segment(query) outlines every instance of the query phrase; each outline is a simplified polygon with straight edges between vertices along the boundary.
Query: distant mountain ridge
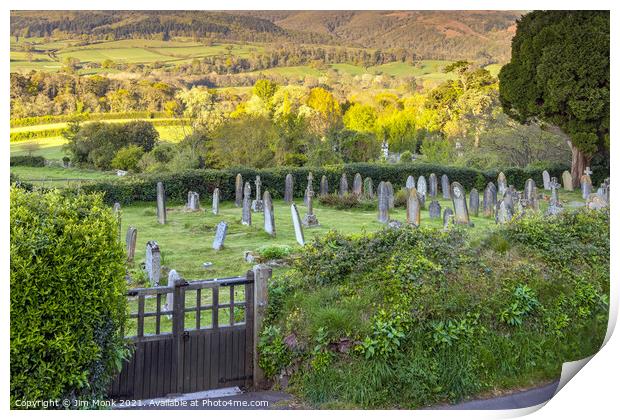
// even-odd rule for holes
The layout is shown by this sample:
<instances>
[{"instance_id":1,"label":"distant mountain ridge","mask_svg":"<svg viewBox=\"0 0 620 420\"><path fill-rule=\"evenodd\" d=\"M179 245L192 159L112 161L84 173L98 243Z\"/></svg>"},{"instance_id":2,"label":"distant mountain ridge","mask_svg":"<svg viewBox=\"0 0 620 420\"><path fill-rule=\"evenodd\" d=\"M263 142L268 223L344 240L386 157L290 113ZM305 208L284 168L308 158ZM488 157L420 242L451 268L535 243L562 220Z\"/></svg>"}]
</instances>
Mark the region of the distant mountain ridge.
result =
<instances>
[{"instance_id":1,"label":"distant mountain ridge","mask_svg":"<svg viewBox=\"0 0 620 420\"><path fill-rule=\"evenodd\" d=\"M11 16L11 35L26 36L52 36L58 32L79 36L87 36L102 39L118 39L142 37L190 37L232 41L325 44L378 49L395 48L404 48L412 50L422 59L463 59L504 62L510 59L510 43L516 27L516 20L524 13L517 11L63 11L12 11Z\"/></svg>"}]
</instances>

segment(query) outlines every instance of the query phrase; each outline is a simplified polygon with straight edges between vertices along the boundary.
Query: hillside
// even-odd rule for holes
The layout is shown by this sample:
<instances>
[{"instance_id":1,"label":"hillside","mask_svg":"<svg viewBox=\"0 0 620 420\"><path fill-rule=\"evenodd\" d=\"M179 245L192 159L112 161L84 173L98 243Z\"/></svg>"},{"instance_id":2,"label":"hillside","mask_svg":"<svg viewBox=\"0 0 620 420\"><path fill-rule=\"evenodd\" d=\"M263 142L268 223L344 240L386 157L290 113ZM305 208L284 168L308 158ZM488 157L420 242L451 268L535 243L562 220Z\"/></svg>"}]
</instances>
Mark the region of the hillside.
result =
<instances>
[{"instance_id":1,"label":"hillside","mask_svg":"<svg viewBox=\"0 0 620 420\"><path fill-rule=\"evenodd\" d=\"M11 35L21 37L80 37L87 41L137 38L166 39L181 37L204 40L255 42L286 42L304 44L325 44L378 49L401 48L413 51L417 57L427 59L466 59L490 62L506 62L510 54L510 41L514 33L516 20L521 16L521 12L503 11L230 11L226 12L204 11L56 11L13 11L11 15Z\"/></svg>"}]
</instances>

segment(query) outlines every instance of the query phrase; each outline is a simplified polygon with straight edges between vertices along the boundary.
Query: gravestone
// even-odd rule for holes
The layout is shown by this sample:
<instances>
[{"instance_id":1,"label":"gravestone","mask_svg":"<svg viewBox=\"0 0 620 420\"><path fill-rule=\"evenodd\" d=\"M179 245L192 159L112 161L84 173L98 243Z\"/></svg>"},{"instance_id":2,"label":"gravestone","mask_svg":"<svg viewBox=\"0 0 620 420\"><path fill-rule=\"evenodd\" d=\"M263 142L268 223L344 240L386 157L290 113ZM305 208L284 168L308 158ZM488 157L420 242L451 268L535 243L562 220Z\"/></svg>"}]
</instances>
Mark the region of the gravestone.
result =
<instances>
[{"instance_id":1,"label":"gravestone","mask_svg":"<svg viewBox=\"0 0 620 420\"><path fill-rule=\"evenodd\" d=\"M560 213L563 209L563 208L559 199L559 192L558 192L560 185L555 177L552 177L550 183L551 195L549 205L547 209L547 215L556 215Z\"/></svg>"},{"instance_id":2,"label":"gravestone","mask_svg":"<svg viewBox=\"0 0 620 420\"><path fill-rule=\"evenodd\" d=\"M292 175L290 173L286 175L285 182L285 188L284 199L286 203L292 203L293 200L294 182Z\"/></svg>"},{"instance_id":3,"label":"gravestone","mask_svg":"<svg viewBox=\"0 0 620 420\"><path fill-rule=\"evenodd\" d=\"M329 193L329 189L327 177L324 174L321 179L320 186L320 195L323 196L328 195Z\"/></svg>"},{"instance_id":4,"label":"gravestone","mask_svg":"<svg viewBox=\"0 0 620 420\"><path fill-rule=\"evenodd\" d=\"M159 224L166 224L166 198L165 193L164 186L162 182L157 182L157 219Z\"/></svg>"},{"instance_id":5,"label":"gravestone","mask_svg":"<svg viewBox=\"0 0 620 420\"><path fill-rule=\"evenodd\" d=\"M370 200L374 198L373 183L372 179L370 177L366 177L364 180L363 185L363 194L366 199Z\"/></svg>"},{"instance_id":6,"label":"gravestone","mask_svg":"<svg viewBox=\"0 0 620 420\"><path fill-rule=\"evenodd\" d=\"M121 208L121 204L119 202L115 202L113 208L114 214L118 216L118 215L120 212Z\"/></svg>"},{"instance_id":7,"label":"gravestone","mask_svg":"<svg viewBox=\"0 0 620 420\"><path fill-rule=\"evenodd\" d=\"M550 184L550 176L547 170L542 171L543 187L545 190L549 190L551 189Z\"/></svg>"},{"instance_id":8,"label":"gravestone","mask_svg":"<svg viewBox=\"0 0 620 420\"><path fill-rule=\"evenodd\" d=\"M265 191L263 195L264 217L264 228L265 232L272 236L276 236L275 220L273 202L269 191Z\"/></svg>"},{"instance_id":9,"label":"gravestone","mask_svg":"<svg viewBox=\"0 0 620 420\"><path fill-rule=\"evenodd\" d=\"M415 178L411 175L409 175L406 181L406 188L409 189L414 188L416 187Z\"/></svg>"},{"instance_id":10,"label":"gravestone","mask_svg":"<svg viewBox=\"0 0 620 420\"><path fill-rule=\"evenodd\" d=\"M303 229L297 206L293 203L291 206L291 212L296 239L299 244L303 246L305 245Z\"/></svg>"},{"instance_id":11,"label":"gravestone","mask_svg":"<svg viewBox=\"0 0 620 420\"><path fill-rule=\"evenodd\" d=\"M489 187L492 194L492 203L494 207L497 202L498 189L496 187L494 183L490 182L486 185Z\"/></svg>"},{"instance_id":12,"label":"gravestone","mask_svg":"<svg viewBox=\"0 0 620 420\"><path fill-rule=\"evenodd\" d=\"M135 255L135 251L137 239L137 229L133 227L129 227L127 231L126 238L126 244L127 262L133 262Z\"/></svg>"},{"instance_id":13,"label":"gravestone","mask_svg":"<svg viewBox=\"0 0 620 420\"><path fill-rule=\"evenodd\" d=\"M255 200L253 200L251 205L252 211L257 212L262 212L263 210L263 203L261 193L261 187L262 183L260 177L261 176L256 176L255 184L256 188L256 196Z\"/></svg>"},{"instance_id":14,"label":"gravestone","mask_svg":"<svg viewBox=\"0 0 620 420\"><path fill-rule=\"evenodd\" d=\"M505 192L507 188L507 182L505 174L501 171L498 175L497 184L497 192L502 195L506 193Z\"/></svg>"},{"instance_id":15,"label":"gravestone","mask_svg":"<svg viewBox=\"0 0 620 420\"><path fill-rule=\"evenodd\" d=\"M445 210L444 208L443 219L443 225L444 229L448 228L451 223L453 223L453 213L452 209L448 208L446 208Z\"/></svg>"},{"instance_id":16,"label":"gravestone","mask_svg":"<svg viewBox=\"0 0 620 420\"><path fill-rule=\"evenodd\" d=\"M212 212L215 216L219 214L219 210L220 192L219 188L215 188L213 192L212 199Z\"/></svg>"},{"instance_id":17,"label":"gravestone","mask_svg":"<svg viewBox=\"0 0 620 420\"><path fill-rule=\"evenodd\" d=\"M311 171L308 176L307 197L307 212L302 221L302 224L307 227L314 227L320 225L316 217L313 212L313 199L314 193L312 184L313 176Z\"/></svg>"},{"instance_id":18,"label":"gravestone","mask_svg":"<svg viewBox=\"0 0 620 420\"><path fill-rule=\"evenodd\" d=\"M563 187L566 191L573 191L573 187L572 176L570 172L565 170L562 175L562 179Z\"/></svg>"},{"instance_id":19,"label":"gravestone","mask_svg":"<svg viewBox=\"0 0 620 420\"><path fill-rule=\"evenodd\" d=\"M588 166L584 171L584 175L581 176L580 181L582 196L583 199L587 199L592 192L592 182L590 176L592 172Z\"/></svg>"},{"instance_id":20,"label":"gravestone","mask_svg":"<svg viewBox=\"0 0 620 420\"><path fill-rule=\"evenodd\" d=\"M428 192L429 196L435 198L437 195L438 191L437 176L433 173L431 173L429 177L428 186Z\"/></svg>"},{"instance_id":21,"label":"gravestone","mask_svg":"<svg viewBox=\"0 0 620 420\"><path fill-rule=\"evenodd\" d=\"M469 197L469 210L472 215L476 217L479 215L479 194L477 190L478 189L473 188L470 192Z\"/></svg>"},{"instance_id":22,"label":"gravestone","mask_svg":"<svg viewBox=\"0 0 620 420\"><path fill-rule=\"evenodd\" d=\"M454 223L457 224L471 225L467 205L466 198L466 194L464 189L460 183L456 182L452 182L451 187L451 194L453 203L454 211Z\"/></svg>"},{"instance_id":23,"label":"gravestone","mask_svg":"<svg viewBox=\"0 0 620 420\"><path fill-rule=\"evenodd\" d=\"M361 197L362 193L362 186L363 188L362 182L362 178L360 174L356 173L354 177L353 186L353 191L352 189L353 194L357 196L357 197Z\"/></svg>"},{"instance_id":24,"label":"gravestone","mask_svg":"<svg viewBox=\"0 0 620 420\"><path fill-rule=\"evenodd\" d=\"M429 215L431 219L441 218L441 206L439 202L435 200L432 200L429 206Z\"/></svg>"},{"instance_id":25,"label":"gravestone","mask_svg":"<svg viewBox=\"0 0 620 420\"><path fill-rule=\"evenodd\" d=\"M425 177L423 175L418 178L417 185L417 191L419 195L423 196L425 201L425 199L428 193L427 184Z\"/></svg>"},{"instance_id":26,"label":"gravestone","mask_svg":"<svg viewBox=\"0 0 620 420\"><path fill-rule=\"evenodd\" d=\"M506 208L509 209L511 213L514 211L514 192L515 191L510 188L505 191L502 202L503 201L505 204Z\"/></svg>"},{"instance_id":27,"label":"gravestone","mask_svg":"<svg viewBox=\"0 0 620 420\"><path fill-rule=\"evenodd\" d=\"M378 188L378 221L382 223L388 223L389 219L389 200L387 187L385 181L380 181Z\"/></svg>"},{"instance_id":28,"label":"gravestone","mask_svg":"<svg viewBox=\"0 0 620 420\"><path fill-rule=\"evenodd\" d=\"M159 286L159 282L161 274L161 256L160 249L156 241L148 241L146 247L145 268L149 282L152 287Z\"/></svg>"},{"instance_id":29,"label":"gravestone","mask_svg":"<svg viewBox=\"0 0 620 420\"><path fill-rule=\"evenodd\" d=\"M340 178L339 192L339 196L342 197L346 194L348 194L348 182L347 178L346 173L342 173L341 180Z\"/></svg>"},{"instance_id":30,"label":"gravestone","mask_svg":"<svg viewBox=\"0 0 620 420\"><path fill-rule=\"evenodd\" d=\"M224 242L226 237L228 226L225 221L221 221L217 224L215 236L212 247L216 250L220 250L224 248Z\"/></svg>"},{"instance_id":31,"label":"gravestone","mask_svg":"<svg viewBox=\"0 0 620 420\"><path fill-rule=\"evenodd\" d=\"M199 194L197 192L189 191L188 194L187 198L187 202L185 208L188 211L196 211L200 210L199 198Z\"/></svg>"},{"instance_id":32,"label":"gravestone","mask_svg":"<svg viewBox=\"0 0 620 420\"><path fill-rule=\"evenodd\" d=\"M406 216L408 224L412 224L416 226L420 226L420 203L418 199L418 194L415 188L407 189L408 193L406 205Z\"/></svg>"},{"instance_id":33,"label":"gravestone","mask_svg":"<svg viewBox=\"0 0 620 420\"><path fill-rule=\"evenodd\" d=\"M494 213L494 208L495 204L493 198L493 192L491 186L490 182L485 189L483 195L483 217L492 217Z\"/></svg>"},{"instance_id":34,"label":"gravestone","mask_svg":"<svg viewBox=\"0 0 620 420\"><path fill-rule=\"evenodd\" d=\"M385 183L386 190L387 192L388 202L389 210L394 209L394 190L392 185L389 181Z\"/></svg>"},{"instance_id":35,"label":"gravestone","mask_svg":"<svg viewBox=\"0 0 620 420\"><path fill-rule=\"evenodd\" d=\"M450 184L448 176L444 173L441 178L442 197L445 199L449 199L451 198L450 193Z\"/></svg>"},{"instance_id":36,"label":"gravestone","mask_svg":"<svg viewBox=\"0 0 620 420\"><path fill-rule=\"evenodd\" d=\"M417 192L419 203L420 201L420 206L423 210L425 208L426 196L427 195L423 195L418 192Z\"/></svg>"},{"instance_id":37,"label":"gravestone","mask_svg":"<svg viewBox=\"0 0 620 420\"><path fill-rule=\"evenodd\" d=\"M235 187L235 206L238 207L242 205L243 196L244 188L242 175L238 173L236 176Z\"/></svg>"},{"instance_id":38,"label":"gravestone","mask_svg":"<svg viewBox=\"0 0 620 420\"><path fill-rule=\"evenodd\" d=\"M251 187L249 182L246 182L245 184L243 196L242 217L242 224L250 226L251 224Z\"/></svg>"},{"instance_id":39,"label":"gravestone","mask_svg":"<svg viewBox=\"0 0 620 420\"><path fill-rule=\"evenodd\" d=\"M607 202L604 198L599 195L595 193L591 193L588 197L586 201L586 205L589 209L596 210L600 210L605 208L609 206Z\"/></svg>"},{"instance_id":40,"label":"gravestone","mask_svg":"<svg viewBox=\"0 0 620 420\"><path fill-rule=\"evenodd\" d=\"M496 219L496 223L500 224L504 224L509 222L512 218L512 214L509 208L503 200L499 203L499 205L497 210Z\"/></svg>"},{"instance_id":41,"label":"gravestone","mask_svg":"<svg viewBox=\"0 0 620 420\"><path fill-rule=\"evenodd\" d=\"M526 181L524 188L524 196L526 200L530 201L532 200L535 193L535 191L534 191L536 187L535 183L532 178L528 178Z\"/></svg>"},{"instance_id":42,"label":"gravestone","mask_svg":"<svg viewBox=\"0 0 620 420\"><path fill-rule=\"evenodd\" d=\"M176 270L172 269L168 275L168 280L167 287L173 287L182 280ZM164 311L173 311L174 307L174 294L175 293L171 292L166 294L166 301L164 307ZM166 318L171 319L173 316L169 314Z\"/></svg>"}]
</instances>

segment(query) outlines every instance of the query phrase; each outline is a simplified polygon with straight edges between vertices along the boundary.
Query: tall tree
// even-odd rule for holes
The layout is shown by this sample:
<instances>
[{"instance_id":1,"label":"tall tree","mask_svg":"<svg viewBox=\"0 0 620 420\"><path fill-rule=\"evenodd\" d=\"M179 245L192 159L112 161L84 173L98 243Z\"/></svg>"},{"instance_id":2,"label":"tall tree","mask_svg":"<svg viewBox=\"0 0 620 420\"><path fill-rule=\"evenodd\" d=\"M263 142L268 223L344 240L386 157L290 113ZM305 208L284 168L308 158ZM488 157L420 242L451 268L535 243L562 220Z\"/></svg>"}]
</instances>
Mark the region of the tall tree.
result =
<instances>
[{"instance_id":1,"label":"tall tree","mask_svg":"<svg viewBox=\"0 0 620 420\"><path fill-rule=\"evenodd\" d=\"M500 100L505 112L520 123L540 120L547 123L549 129L564 136L572 149L572 162L571 169L574 186L577 186L584 169L597 152L607 156L609 148L610 90L610 23L608 11L537 11L525 15L517 24L517 30L512 42L512 60L500 70Z\"/></svg>"}]
</instances>

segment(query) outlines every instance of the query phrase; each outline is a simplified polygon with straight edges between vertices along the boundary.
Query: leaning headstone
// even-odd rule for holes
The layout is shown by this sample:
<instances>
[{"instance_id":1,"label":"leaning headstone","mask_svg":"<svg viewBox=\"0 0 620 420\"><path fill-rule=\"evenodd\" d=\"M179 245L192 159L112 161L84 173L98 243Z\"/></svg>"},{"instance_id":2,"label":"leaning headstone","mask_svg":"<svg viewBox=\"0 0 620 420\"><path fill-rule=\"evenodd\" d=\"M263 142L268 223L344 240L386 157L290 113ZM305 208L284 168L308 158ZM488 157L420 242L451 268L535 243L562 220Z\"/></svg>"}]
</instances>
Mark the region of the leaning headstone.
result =
<instances>
[{"instance_id":1,"label":"leaning headstone","mask_svg":"<svg viewBox=\"0 0 620 420\"><path fill-rule=\"evenodd\" d=\"M156 241L148 241L146 247L145 268L150 285L154 287L159 286L159 282L161 274L161 255L159 247Z\"/></svg>"},{"instance_id":2,"label":"leaning headstone","mask_svg":"<svg viewBox=\"0 0 620 420\"><path fill-rule=\"evenodd\" d=\"M157 182L157 219L159 224L166 224L166 198L165 193L164 186L162 182Z\"/></svg>"},{"instance_id":3,"label":"leaning headstone","mask_svg":"<svg viewBox=\"0 0 620 420\"><path fill-rule=\"evenodd\" d=\"M389 200L387 187L385 181L380 181L378 188L378 221L382 223L388 223L389 219Z\"/></svg>"},{"instance_id":4,"label":"leaning headstone","mask_svg":"<svg viewBox=\"0 0 620 420\"><path fill-rule=\"evenodd\" d=\"M219 214L219 210L220 192L219 188L215 188L213 192L212 199L212 212L215 216Z\"/></svg>"},{"instance_id":5,"label":"leaning headstone","mask_svg":"<svg viewBox=\"0 0 620 420\"><path fill-rule=\"evenodd\" d=\"M291 206L291 212L296 239L299 244L303 246L305 244L302 224L301 221L298 210L294 202Z\"/></svg>"},{"instance_id":6,"label":"leaning headstone","mask_svg":"<svg viewBox=\"0 0 620 420\"><path fill-rule=\"evenodd\" d=\"M451 187L451 192L454 210L454 224L460 224L469 225L471 224L469 216L466 199L465 195L466 195L465 191L461 184L457 182L452 182Z\"/></svg>"},{"instance_id":7,"label":"leaning headstone","mask_svg":"<svg viewBox=\"0 0 620 420\"><path fill-rule=\"evenodd\" d=\"M389 181L385 183L386 191L387 191L388 203L389 209L394 209L394 190L392 185Z\"/></svg>"},{"instance_id":8,"label":"leaning headstone","mask_svg":"<svg viewBox=\"0 0 620 420\"><path fill-rule=\"evenodd\" d=\"M293 199L293 192L294 184L292 174L291 175L290 173L286 175L285 182L285 188L284 199L286 203L292 203Z\"/></svg>"},{"instance_id":9,"label":"leaning headstone","mask_svg":"<svg viewBox=\"0 0 620 420\"><path fill-rule=\"evenodd\" d=\"M448 208L446 208L445 210L444 208L443 219L443 225L444 229L448 228L449 226L453 221L453 213L452 209Z\"/></svg>"},{"instance_id":10,"label":"leaning headstone","mask_svg":"<svg viewBox=\"0 0 620 420\"><path fill-rule=\"evenodd\" d=\"M252 211L257 212L262 212L263 210L263 204L261 192L261 186L262 184L260 176L256 176L255 184L256 188L256 196L255 200L253 200L251 205Z\"/></svg>"},{"instance_id":11,"label":"leaning headstone","mask_svg":"<svg viewBox=\"0 0 620 420\"><path fill-rule=\"evenodd\" d=\"M264 229L266 233L272 236L276 236L275 222L273 202L269 191L265 191L263 195L264 219Z\"/></svg>"},{"instance_id":12,"label":"leaning headstone","mask_svg":"<svg viewBox=\"0 0 620 420\"><path fill-rule=\"evenodd\" d=\"M412 188L407 190L408 194L406 205L406 215L408 224L412 224L416 226L420 226L420 203L418 199L418 194L416 188Z\"/></svg>"},{"instance_id":13,"label":"leaning headstone","mask_svg":"<svg viewBox=\"0 0 620 420\"><path fill-rule=\"evenodd\" d=\"M167 287L175 287L176 284L182 280L176 270L172 269L168 275L168 280ZM164 306L164 311L173 311L174 307L174 294L175 293L171 292L166 294L166 302ZM171 319L173 316L169 314L166 318Z\"/></svg>"},{"instance_id":14,"label":"leaning headstone","mask_svg":"<svg viewBox=\"0 0 620 420\"><path fill-rule=\"evenodd\" d=\"M239 172L236 176L235 185L235 206L238 207L242 205L244 188L242 175Z\"/></svg>"},{"instance_id":15,"label":"leaning headstone","mask_svg":"<svg viewBox=\"0 0 620 420\"><path fill-rule=\"evenodd\" d=\"M251 225L251 187L249 182L246 182L245 184L243 196L242 217L242 224L247 225Z\"/></svg>"},{"instance_id":16,"label":"leaning headstone","mask_svg":"<svg viewBox=\"0 0 620 420\"><path fill-rule=\"evenodd\" d=\"M340 180L339 191L339 196L342 197L349 192L348 189L348 182L347 178L346 173L343 173Z\"/></svg>"},{"instance_id":17,"label":"leaning headstone","mask_svg":"<svg viewBox=\"0 0 620 420\"><path fill-rule=\"evenodd\" d=\"M581 176L580 181L581 189L582 193L582 197L584 200L588 198L592 191L592 182L590 176L592 172L588 166L584 171L584 175Z\"/></svg>"},{"instance_id":18,"label":"leaning headstone","mask_svg":"<svg viewBox=\"0 0 620 420\"><path fill-rule=\"evenodd\" d=\"M431 219L441 218L441 206L439 202L435 200L433 200L429 205L429 215Z\"/></svg>"},{"instance_id":19,"label":"leaning headstone","mask_svg":"<svg viewBox=\"0 0 620 420\"><path fill-rule=\"evenodd\" d=\"M137 229L133 227L129 227L127 231L126 238L126 244L127 262L133 262L135 255L136 244L137 238Z\"/></svg>"},{"instance_id":20,"label":"leaning headstone","mask_svg":"<svg viewBox=\"0 0 620 420\"><path fill-rule=\"evenodd\" d=\"M185 208L186 210L191 211L196 211L200 210L199 198L199 194L197 192L189 191L188 194L187 202Z\"/></svg>"},{"instance_id":21,"label":"leaning headstone","mask_svg":"<svg viewBox=\"0 0 620 420\"><path fill-rule=\"evenodd\" d=\"M565 170L562 175L562 179L563 187L566 191L573 191L573 185L572 176L570 172Z\"/></svg>"},{"instance_id":22,"label":"leaning headstone","mask_svg":"<svg viewBox=\"0 0 620 420\"><path fill-rule=\"evenodd\" d=\"M450 193L450 184L448 176L444 173L441 178L442 197L445 199L449 199L451 198Z\"/></svg>"},{"instance_id":23,"label":"leaning headstone","mask_svg":"<svg viewBox=\"0 0 620 420\"><path fill-rule=\"evenodd\" d=\"M329 194L329 187L327 178L324 174L321 179L320 186L320 196L324 196Z\"/></svg>"},{"instance_id":24,"label":"leaning headstone","mask_svg":"<svg viewBox=\"0 0 620 420\"><path fill-rule=\"evenodd\" d=\"M495 204L493 198L493 193L492 189L489 184L485 189L483 195L483 217L492 217L494 213L494 208Z\"/></svg>"},{"instance_id":25,"label":"leaning headstone","mask_svg":"<svg viewBox=\"0 0 620 420\"><path fill-rule=\"evenodd\" d=\"M372 178L368 177L364 179L363 186L363 195L366 199L370 200L374 198L373 183Z\"/></svg>"},{"instance_id":26,"label":"leaning headstone","mask_svg":"<svg viewBox=\"0 0 620 420\"><path fill-rule=\"evenodd\" d=\"M437 196L438 190L437 176L433 173L431 173L429 177L428 184L428 194L433 198Z\"/></svg>"},{"instance_id":27,"label":"leaning headstone","mask_svg":"<svg viewBox=\"0 0 620 420\"><path fill-rule=\"evenodd\" d=\"M352 193L360 198L362 194L362 178L360 174L356 173L354 177Z\"/></svg>"},{"instance_id":28,"label":"leaning headstone","mask_svg":"<svg viewBox=\"0 0 620 420\"><path fill-rule=\"evenodd\" d=\"M503 200L499 203L499 205L497 210L496 219L496 223L500 224L504 224L509 222L512 218L512 215L510 209Z\"/></svg>"},{"instance_id":29,"label":"leaning headstone","mask_svg":"<svg viewBox=\"0 0 620 420\"><path fill-rule=\"evenodd\" d=\"M478 217L479 211L479 194L477 190L478 189L473 188L470 192L469 197L469 210L472 215L476 217Z\"/></svg>"},{"instance_id":30,"label":"leaning headstone","mask_svg":"<svg viewBox=\"0 0 620 420\"><path fill-rule=\"evenodd\" d=\"M418 179L417 184L417 192L422 196L424 196L424 200L426 197L428 192L426 180L424 176L420 176Z\"/></svg>"},{"instance_id":31,"label":"leaning headstone","mask_svg":"<svg viewBox=\"0 0 620 420\"><path fill-rule=\"evenodd\" d=\"M507 182L505 174L501 171L498 175L497 184L497 192L501 195L505 194L505 192L507 188Z\"/></svg>"},{"instance_id":32,"label":"leaning headstone","mask_svg":"<svg viewBox=\"0 0 620 420\"><path fill-rule=\"evenodd\" d=\"M542 173L543 184L543 188L546 190L550 190L551 189L550 184L551 179L550 178L549 172L546 170L545 169Z\"/></svg>"},{"instance_id":33,"label":"leaning headstone","mask_svg":"<svg viewBox=\"0 0 620 420\"><path fill-rule=\"evenodd\" d=\"M228 227L227 223L223 221L222 221L217 224L215 236L212 247L216 250L220 250L223 249Z\"/></svg>"},{"instance_id":34,"label":"leaning headstone","mask_svg":"<svg viewBox=\"0 0 620 420\"><path fill-rule=\"evenodd\" d=\"M414 188L416 187L415 178L411 175L409 175L406 181L406 188L409 189Z\"/></svg>"}]
</instances>

